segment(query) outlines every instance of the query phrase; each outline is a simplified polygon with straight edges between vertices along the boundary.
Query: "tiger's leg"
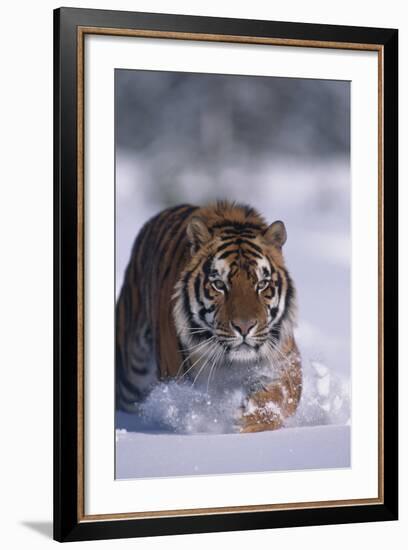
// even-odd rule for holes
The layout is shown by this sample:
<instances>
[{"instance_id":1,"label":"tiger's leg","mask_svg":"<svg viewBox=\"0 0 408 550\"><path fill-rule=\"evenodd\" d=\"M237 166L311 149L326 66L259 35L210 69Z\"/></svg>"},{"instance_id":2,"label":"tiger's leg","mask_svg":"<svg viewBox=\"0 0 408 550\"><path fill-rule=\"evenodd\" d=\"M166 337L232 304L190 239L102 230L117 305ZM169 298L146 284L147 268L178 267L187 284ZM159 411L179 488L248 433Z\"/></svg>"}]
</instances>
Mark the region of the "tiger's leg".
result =
<instances>
[{"instance_id":1,"label":"tiger's leg","mask_svg":"<svg viewBox=\"0 0 408 550\"><path fill-rule=\"evenodd\" d=\"M245 433L273 430L282 427L284 420L295 413L301 396L302 378L300 355L297 353L290 358L288 365L282 366L281 375L279 379L252 393L248 397L246 404L242 408L239 423L239 431Z\"/></svg>"},{"instance_id":2,"label":"tiger's leg","mask_svg":"<svg viewBox=\"0 0 408 550\"><path fill-rule=\"evenodd\" d=\"M116 408L128 412L136 412L138 403L146 396L157 377L157 370L154 362L152 350L152 338L150 325L144 307L140 298L140 293L135 286L135 278L132 277L133 285L128 280L124 284L117 304L116 325Z\"/></svg>"}]
</instances>

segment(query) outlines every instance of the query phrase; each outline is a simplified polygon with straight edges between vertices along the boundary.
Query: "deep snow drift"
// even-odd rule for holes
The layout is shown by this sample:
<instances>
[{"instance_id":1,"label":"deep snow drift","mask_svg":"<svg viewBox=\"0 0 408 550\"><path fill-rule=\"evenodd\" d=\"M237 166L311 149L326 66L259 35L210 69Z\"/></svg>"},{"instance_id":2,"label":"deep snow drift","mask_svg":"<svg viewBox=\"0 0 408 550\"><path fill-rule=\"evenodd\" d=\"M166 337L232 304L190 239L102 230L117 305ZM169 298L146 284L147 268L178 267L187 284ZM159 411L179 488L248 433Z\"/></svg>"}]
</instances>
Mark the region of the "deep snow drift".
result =
<instances>
[{"instance_id":1,"label":"deep snow drift","mask_svg":"<svg viewBox=\"0 0 408 550\"><path fill-rule=\"evenodd\" d=\"M349 419L349 390L346 383L331 373L328 368L316 361L304 366L304 383L302 396L296 415L286 421L286 427L276 431L251 434L237 434L236 413L243 396L239 390L229 391L225 385L216 394L206 391L205 387L192 387L190 383L169 382L158 385L141 406L138 415L117 413L116 448L116 478L163 477L178 475L237 473L296 469L346 467L350 465L350 436Z\"/></svg>"},{"instance_id":2,"label":"deep snow drift","mask_svg":"<svg viewBox=\"0 0 408 550\"><path fill-rule=\"evenodd\" d=\"M217 392L207 391L205 384L193 387L189 381L171 382L158 384L140 406L138 414L117 413L117 427L123 435L123 430L136 432L189 434L208 433L220 434L237 432L237 412L244 397L242 390L217 382ZM303 388L301 400L295 416L286 420L286 427L295 427L334 424L346 424L349 420L349 390L346 383L330 372L328 368L316 361L303 367Z\"/></svg>"}]
</instances>

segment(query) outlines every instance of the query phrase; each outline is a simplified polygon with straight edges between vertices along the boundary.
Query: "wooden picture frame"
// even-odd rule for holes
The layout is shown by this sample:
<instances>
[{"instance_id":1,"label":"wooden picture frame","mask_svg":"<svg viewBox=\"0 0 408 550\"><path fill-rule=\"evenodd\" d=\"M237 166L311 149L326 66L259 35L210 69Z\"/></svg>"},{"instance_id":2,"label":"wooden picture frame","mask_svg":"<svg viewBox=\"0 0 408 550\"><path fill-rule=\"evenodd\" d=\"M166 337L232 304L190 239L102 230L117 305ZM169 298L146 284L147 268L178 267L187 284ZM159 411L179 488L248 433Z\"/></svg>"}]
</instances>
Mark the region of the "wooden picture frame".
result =
<instances>
[{"instance_id":1,"label":"wooden picture frame","mask_svg":"<svg viewBox=\"0 0 408 550\"><path fill-rule=\"evenodd\" d=\"M326 524L396 520L398 507L398 449L397 445L398 345L397 285L398 213L397 169L398 153L398 32L393 29L383 29L295 23L64 8L54 11L54 337L54 538L59 541L66 541L255 529ZM84 37L92 34L179 40L332 49L375 52L378 57L378 220L378 285L378 494L376 498L286 503L249 506L244 501L239 507L157 510L144 513L93 515L86 514L85 499L84 453L86 432L84 428L84 310L86 306L84 282L85 233L87 228L84 211L84 167L87 161L84 144Z\"/></svg>"}]
</instances>

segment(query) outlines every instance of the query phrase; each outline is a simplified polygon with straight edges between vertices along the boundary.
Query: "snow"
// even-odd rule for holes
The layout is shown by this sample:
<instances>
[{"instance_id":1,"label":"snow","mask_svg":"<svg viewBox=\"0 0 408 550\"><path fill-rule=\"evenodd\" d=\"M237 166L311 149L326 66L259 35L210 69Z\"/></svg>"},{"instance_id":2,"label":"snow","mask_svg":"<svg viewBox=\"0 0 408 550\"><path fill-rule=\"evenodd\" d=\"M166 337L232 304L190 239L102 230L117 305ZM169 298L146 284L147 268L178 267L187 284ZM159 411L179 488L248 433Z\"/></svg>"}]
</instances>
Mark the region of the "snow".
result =
<instances>
[{"instance_id":1,"label":"snow","mask_svg":"<svg viewBox=\"0 0 408 550\"><path fill-rule=\"evenodd\" d=\"M231 392L225 384L218 383L214 392L208 392L205 384L193 386L188 382L171 381L157 385L141 405L138 414L116 413L116 479L150 477L165 477L174 475L213 474L301 469L333 468L348 467L350 463L349 391L347 384L324 365L312 362L304 367L304 383L301 401L295 415L285 421L285 427L275 431L247 434L238 433L237 412L244 395L237 387ZM275 410L275 405L271 403L265 406Z\"/></svg>"},{"instance_id":2,"label":"snow","mask_svg":"<svg viewBox=\"0 0 408 550\"><path fill-rule=\"evenodd\" d=\"M349 443L350 439L350 427L340 425L281 429L273 432L264 432L249 434L194 435L176 434L159 434L127 432L117 432L116 461L116 479L221 474L332 468L350 467Z\"/></svg>"},{"instance_id":3,"label":"snow","mask_svg":"<svg viewBox=\"0 0 408 550\"><path fill-rule=\"evenodd\" d=\"M118 411L116 421L117 433L124 429L128 431L155 433L197 434L201 433L214 434L233 433L239 431L238 420L239 408L245 396L242 386L230 384L226 377L224 368L223 377L213 376L213 385L208 388L205 379L202 384L191 385L189 381L174 381L158 384L140 405L137 414L128 414ZM303 385L302 396L296 414L291 418L286 419L285 424L290 427L298 427L315 425L346 424L349 420L349 387L344 381L322 364L312 362L303 366ZM266 406L272 411L275 405L269 402Z\"/></svg>"}]
</instances>

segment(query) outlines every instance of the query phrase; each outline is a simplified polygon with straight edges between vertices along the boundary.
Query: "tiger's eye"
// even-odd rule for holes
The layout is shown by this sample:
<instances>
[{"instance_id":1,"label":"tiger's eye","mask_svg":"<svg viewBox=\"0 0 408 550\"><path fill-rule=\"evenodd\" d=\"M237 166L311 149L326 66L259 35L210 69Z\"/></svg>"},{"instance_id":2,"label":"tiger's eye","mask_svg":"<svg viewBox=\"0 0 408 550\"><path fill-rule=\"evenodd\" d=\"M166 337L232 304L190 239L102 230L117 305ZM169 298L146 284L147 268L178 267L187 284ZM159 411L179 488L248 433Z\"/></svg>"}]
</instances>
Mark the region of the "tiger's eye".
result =
<instances>
[{"instance_id":1,"label":"tiger's eye","mask_svg":"<svg viewBox=\"0 0 408 550\"><path fill-rule=\"evenodd\" d=\"M212 286L218 291L223 291L225 287L224 283L222 280L218 279L213 281L212 282Z\"/></svg>"},{"instance_id":2,"label":"tiger's eye","mask_svg":"<svg viewBox=\"0 0 408 550\"><path fill-rule=\"evenodd\" d=\"M268 287L269 283L269 280L265 279L261 281L260 281L257 286L257 290L260 292L264 290Z\"/></svg>"}]
</instances>

